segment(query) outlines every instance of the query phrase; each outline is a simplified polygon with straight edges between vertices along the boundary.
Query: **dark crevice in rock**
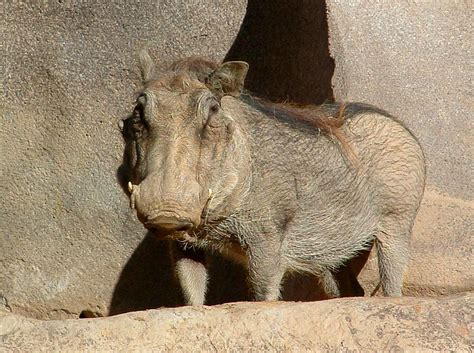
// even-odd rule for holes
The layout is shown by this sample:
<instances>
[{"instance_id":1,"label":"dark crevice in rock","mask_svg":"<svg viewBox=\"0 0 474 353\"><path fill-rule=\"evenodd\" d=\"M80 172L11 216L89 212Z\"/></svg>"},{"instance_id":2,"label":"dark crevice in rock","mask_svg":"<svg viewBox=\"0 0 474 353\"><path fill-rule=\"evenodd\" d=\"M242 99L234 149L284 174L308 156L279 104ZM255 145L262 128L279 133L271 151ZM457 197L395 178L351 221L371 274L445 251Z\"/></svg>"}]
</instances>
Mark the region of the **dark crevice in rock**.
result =
<instances>
[{"instance_id":1,"label":"dark crevice in rock","mask_svg":"<svg viewBox=\"0 0 474 353\"><path fill-rule=\"evenodd\" d=\"M83 310L79 315L79 317L80 319L85 318L94 318L103 317L103 314L97 311L89 310Z\"/></svg>"},{"instance_id":2,"label":"dark crevice in rock","mask_svg":"<svg viewBox=\"0 0 474 353\"><path fill-rule=\"evenodd\" d=\"M246 14L238 34L225 60L242 60L248 62L250 66L246 81L246 88L258 95L274 101L287 101L309 104L319 104L329 100L333 100L333 94L331 82L334 70L334 61L330 55L326 4L324 0L307 0L297 1L275 0L249 0Z\"/></svg>"}]
</instances>

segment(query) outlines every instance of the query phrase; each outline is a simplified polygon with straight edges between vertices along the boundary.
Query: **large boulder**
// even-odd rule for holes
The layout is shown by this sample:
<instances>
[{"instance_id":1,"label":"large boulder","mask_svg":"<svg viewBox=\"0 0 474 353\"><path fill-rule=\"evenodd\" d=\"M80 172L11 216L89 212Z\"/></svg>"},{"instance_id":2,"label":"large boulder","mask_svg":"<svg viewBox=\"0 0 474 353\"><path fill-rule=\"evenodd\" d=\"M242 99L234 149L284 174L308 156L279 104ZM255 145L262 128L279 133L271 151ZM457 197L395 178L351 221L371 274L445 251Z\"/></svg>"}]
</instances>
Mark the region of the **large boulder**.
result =
<instances>
[{"instance_id":1,"label":"large boulder","mask_svg":"<svg viewBox=\"0 0 474 353\"><path fill-rule=\"evenodd\" d=\"M410 298L388 299L338 299L326 301L302 303L286 302L260 303L239 303L210 307L188 307L135 312L108 318L54 321L40 321L9 314L0 314L1 351L44 352L81 352L88 351L115 352L119 351L200 352L371 352L437 351L466 352L472 348L474 297L473 293L436 299Z\"/></svg>"}]
</instances>

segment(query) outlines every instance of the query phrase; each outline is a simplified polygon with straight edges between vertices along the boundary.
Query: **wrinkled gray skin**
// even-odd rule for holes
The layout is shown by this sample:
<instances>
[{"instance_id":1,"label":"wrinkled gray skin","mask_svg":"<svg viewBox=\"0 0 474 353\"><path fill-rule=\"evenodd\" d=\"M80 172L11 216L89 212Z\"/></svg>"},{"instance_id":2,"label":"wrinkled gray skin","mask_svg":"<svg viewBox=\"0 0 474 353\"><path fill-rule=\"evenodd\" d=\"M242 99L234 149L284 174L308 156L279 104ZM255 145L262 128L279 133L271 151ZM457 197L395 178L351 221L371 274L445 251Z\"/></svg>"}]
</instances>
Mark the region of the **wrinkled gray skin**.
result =
<instances>
[{"instance_id":1,"label":"wrinkled gray skin","mask_svg":"<svg viewBox=\"0 0 474 353\"><path fill-rule=\"evenodd\" d=\"M364 105L347 105L343 130L352 153L346 152L337 138L287 114L275 114L241 93L248 64L241 62L228 62L219 66L211 63L191 65L185 60L174 64L170 70L157 75L149 55L143 51L141 58L144 88L138 99L134 114L124 122L123 131L126 143L125 157L131 170L129 188L132 206L145 227L155 229L158 235L176 240L186 248L201 249L209 253L216 251L247 266L249 281L256 300L277 300L285 273L297 271L318 275L329 297L340 296L339 287L332 272L375 242L378 254L381 285L386 296L401 296L404 269L408 260L411 231L424 188L425 168L423 153L415 138L401 125L383 111ZM198 256L179 255L176 267L186 301L190 305L204 304L207 277L205 262Z\"/></svg>"}]
</instances>

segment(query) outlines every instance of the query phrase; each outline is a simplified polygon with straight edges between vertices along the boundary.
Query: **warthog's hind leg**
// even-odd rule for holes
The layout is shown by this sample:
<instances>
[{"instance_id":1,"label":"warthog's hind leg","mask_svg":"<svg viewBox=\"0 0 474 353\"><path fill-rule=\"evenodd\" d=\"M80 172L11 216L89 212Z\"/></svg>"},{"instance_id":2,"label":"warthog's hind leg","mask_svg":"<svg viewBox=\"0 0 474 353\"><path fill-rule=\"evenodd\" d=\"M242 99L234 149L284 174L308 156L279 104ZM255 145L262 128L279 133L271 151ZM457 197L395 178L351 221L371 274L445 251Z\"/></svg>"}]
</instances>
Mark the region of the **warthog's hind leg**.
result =
<instances>
[{"instance_id":1,"label":"warthog's hind leg","mask_svg":"<svg viewBox=\"0 0 474 353\"><path fill-rule=\"evenodd\" d=\"M376 247L377 247L378 263L381 283L384 295L395 297L402 295L403 277L405 269L409 260L409 249L411 226L405 226L393 220L389 220L383 224L377 236Z\"/></svg>"},{"instance_id":2,"label":"warthog's hind leg","mask_svg":"<svg viewBox=\"0 0 474 353\"><path fill-rule=\"evenodd\" d=\"M334 275L330 270L326 269L319 275L319 280L322 287L326 295L330 298L337 298L341 296L340 289L337 281Z\"/></svg>"}]
</instances>

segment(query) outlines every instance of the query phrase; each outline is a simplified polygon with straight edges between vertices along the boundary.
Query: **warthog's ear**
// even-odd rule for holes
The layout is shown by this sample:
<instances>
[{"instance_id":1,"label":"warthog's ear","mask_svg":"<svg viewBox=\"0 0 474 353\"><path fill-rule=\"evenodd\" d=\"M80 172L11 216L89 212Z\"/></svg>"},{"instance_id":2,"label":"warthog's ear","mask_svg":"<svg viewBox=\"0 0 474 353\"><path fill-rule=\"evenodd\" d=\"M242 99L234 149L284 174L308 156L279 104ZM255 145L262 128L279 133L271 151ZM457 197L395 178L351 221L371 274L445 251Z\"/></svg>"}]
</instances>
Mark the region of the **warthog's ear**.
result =
<instances>
[{"instance_id":1,"label":"warthog's ear","mask_svg":"<svg viewBox=\"0 0 474 353\"><path fill-rule=\"evenodd\" d=\"M224 63L208 76L206 83L209 88L216 94L221 97L227 95L237 97L241 94L244 84L244 82L249 66L246 62L238 61L232 61Z\"/></svg>"}]
</instances>

